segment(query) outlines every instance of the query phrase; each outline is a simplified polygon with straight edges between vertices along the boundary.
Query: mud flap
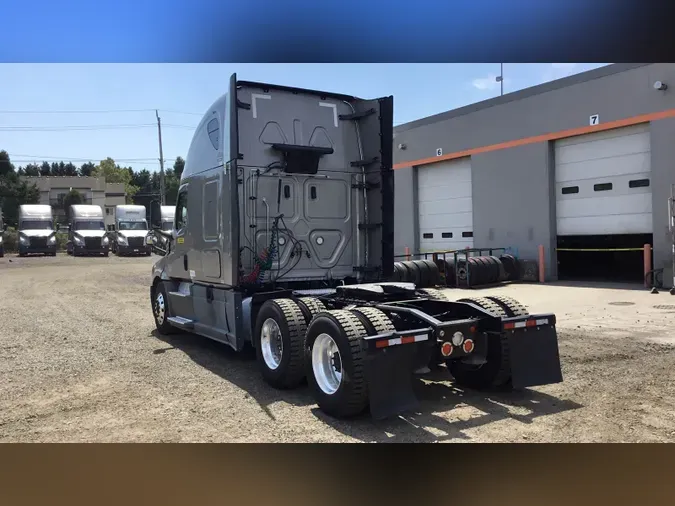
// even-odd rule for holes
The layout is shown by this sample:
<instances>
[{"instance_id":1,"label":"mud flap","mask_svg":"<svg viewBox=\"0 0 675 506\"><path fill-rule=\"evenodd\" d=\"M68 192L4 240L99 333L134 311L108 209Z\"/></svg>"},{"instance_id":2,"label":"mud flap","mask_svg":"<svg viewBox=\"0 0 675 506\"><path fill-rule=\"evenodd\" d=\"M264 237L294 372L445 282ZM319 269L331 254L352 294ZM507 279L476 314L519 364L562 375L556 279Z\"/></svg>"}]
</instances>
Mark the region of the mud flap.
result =
<instances>
[{"instance_id":1,"label":"mud flap","mask_svg":"<svg viewBox=\"0 0 675 506\"><path fill-rule=\"evenodd\" d=\"M366 376L368 383L371 416L378 421L418 407L419 402L413 390L413 371L418 352L417 347L420 345L410 344L381 349L370 354L367 360Z\"/></svg>"},{"instance_id":2,"label":"mud flap","mask_svg":"<svg viewBox=\"0 0 675 506\"><path fill-rule=\"evenodd\" d=\"M514 388L518 389L563 382L559 353L556 329L552 325L535 329L522 329L511 332L508 338L510 353L512 384Z\"/></svg>"}]
</instances>

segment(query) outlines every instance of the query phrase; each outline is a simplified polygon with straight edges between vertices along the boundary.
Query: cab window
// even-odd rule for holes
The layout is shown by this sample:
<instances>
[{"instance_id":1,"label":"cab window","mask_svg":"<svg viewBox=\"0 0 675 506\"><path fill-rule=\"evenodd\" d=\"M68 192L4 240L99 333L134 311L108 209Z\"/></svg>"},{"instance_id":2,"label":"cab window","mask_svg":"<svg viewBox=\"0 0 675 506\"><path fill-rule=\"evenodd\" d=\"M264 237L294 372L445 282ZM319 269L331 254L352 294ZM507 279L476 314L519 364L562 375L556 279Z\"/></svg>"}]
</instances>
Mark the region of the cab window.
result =
<instances>
[{"instance_id":1,"label":"cab window","mask_svg":"<svg viewBox=\"0 0 675 506\"><path fill-rule=\"evenodd\" d=\"M188 222L187 197L187 189L185 189L180 191L177 199L175 219L176 219L175 229L178 231L186 227Z\"/></svg>"}]
</instances>

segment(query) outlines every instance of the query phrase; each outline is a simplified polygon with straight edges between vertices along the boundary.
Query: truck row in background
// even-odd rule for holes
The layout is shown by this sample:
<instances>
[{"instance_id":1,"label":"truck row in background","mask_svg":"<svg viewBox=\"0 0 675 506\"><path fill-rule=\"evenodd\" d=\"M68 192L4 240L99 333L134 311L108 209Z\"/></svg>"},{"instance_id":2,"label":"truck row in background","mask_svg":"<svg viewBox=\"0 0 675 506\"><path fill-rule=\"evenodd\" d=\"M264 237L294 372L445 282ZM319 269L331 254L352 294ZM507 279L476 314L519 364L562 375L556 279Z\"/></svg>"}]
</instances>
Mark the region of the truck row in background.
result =
<instances>
[{"instance_id":1,"label":"truck row in background","mask_svg":"<svg viewBox=\"0 0 675 506\"><path fill-rule=\"evenodd\" d=\"M148 225L145 206L135 205L120 205L115 207L115 226L112 232L106 231L102 207L95 205L71 205L69 215L69 222L67 226L55 225L51 206L38 204L30 205L20 205L17 232L17 252L20 257L36 254L55 256L58 249L57 232L67 232L66 252L73 256L96 255L108 256L110 252L117 255L150 255L152 251L152 243L156 236ZM161 228L166 231L173 229L174 213L174 206L161 206ZM4 256L5 249L1 232L0 235L0 257ZM0 231L4 233L7 229L0 215ZM159 236L158 241L164 241L163 237Z\"/></svg>"}]
</instances>

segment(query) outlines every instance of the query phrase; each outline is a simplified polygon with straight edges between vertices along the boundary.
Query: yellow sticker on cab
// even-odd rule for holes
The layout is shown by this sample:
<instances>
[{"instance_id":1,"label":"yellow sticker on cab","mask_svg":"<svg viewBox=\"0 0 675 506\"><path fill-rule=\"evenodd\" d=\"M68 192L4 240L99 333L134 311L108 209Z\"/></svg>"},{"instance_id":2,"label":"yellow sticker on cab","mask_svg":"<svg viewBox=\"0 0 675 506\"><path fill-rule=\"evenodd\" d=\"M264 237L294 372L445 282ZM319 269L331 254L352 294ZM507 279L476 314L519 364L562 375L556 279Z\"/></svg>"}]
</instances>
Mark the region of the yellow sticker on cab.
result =
<instances>
[{"instance_id":1,"label":"yellow sticker on cab","mask_svg":"<svg viewBox=\"0 0 675 506\"><path fill-rule=\"evenodd\" d=\"M183 244L184 242L184 237L180 237L176 239L178 244Z\"/></svg>"}]
</instances>

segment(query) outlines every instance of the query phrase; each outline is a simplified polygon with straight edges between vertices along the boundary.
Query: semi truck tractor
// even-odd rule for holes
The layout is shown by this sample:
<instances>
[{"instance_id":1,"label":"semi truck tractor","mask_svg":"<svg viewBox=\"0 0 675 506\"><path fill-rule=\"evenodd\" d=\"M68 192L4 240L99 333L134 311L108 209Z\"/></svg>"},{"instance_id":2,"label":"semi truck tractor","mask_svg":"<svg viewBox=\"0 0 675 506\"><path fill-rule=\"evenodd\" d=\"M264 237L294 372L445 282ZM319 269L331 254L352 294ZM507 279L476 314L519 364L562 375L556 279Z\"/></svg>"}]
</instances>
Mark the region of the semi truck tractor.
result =
<instances>
[{"instance_id":1,"label":"semi truck tractor","mask_svg":"<svg viewBox=\"0 0 675 506\"><path fill-rule=\"evenodd\" d=\"M139 205L117 205L115 211L115 230L113 234L112 247L113 252L118 256L125 255L151 255L151 242L150 234L146 217L146 210L145 206Z\"/></svg>"},{"instance_id":2,"label":"semi truck tractor","mask_svg":"<svg viewBox=\"0 0 675 506\"><path fill-rule=\"evenodd\" d=\"M40 254L52 256L56 255L57 244L55 234L52 209L50 205L28 204L20 205L19 212L18 237L19 242L18 246L19 256L24 257L30 254Z\"/></svg>"},{"instance_id":3,"label":"semi truck tractor","mask_svg":"<svg viewBox=\"0 0 675 506\"><path fill-rule=\"evenodd\" d=\"M109 253L110 242L107 236L103 212L101 207L97 205L78 205L70 205L70 221L68 233L67 252L73 256L88 255L102 255L107 257Z\"/></svg>"},{"instance_id":4,"label":"semi truck tractor","mask_svg":"<svg viewBox=\"0 0 675 506\"><path fill-rule=\"evenodd\" d=\"M366 100L341 94L238 80L233 74L228 91L207 110L193 136L178 192L174 230L165 233L167 245L152 268L150 300L157 330L163 334L186 332L201 335L240 350L252 344L262 378L275 389L292 389L306 380L319 409L335 417L350 417L369 409L374 418L388 417L416 407L414 373L432 361L441 361L457 384L475 389L502 387L522 388L562 381L554 314L530 314L521 304L507 297L462 297L454 301L441 290L417 288L413 282L391 282L394 260L393 97Z\"/></svg>"}]
</instances>

